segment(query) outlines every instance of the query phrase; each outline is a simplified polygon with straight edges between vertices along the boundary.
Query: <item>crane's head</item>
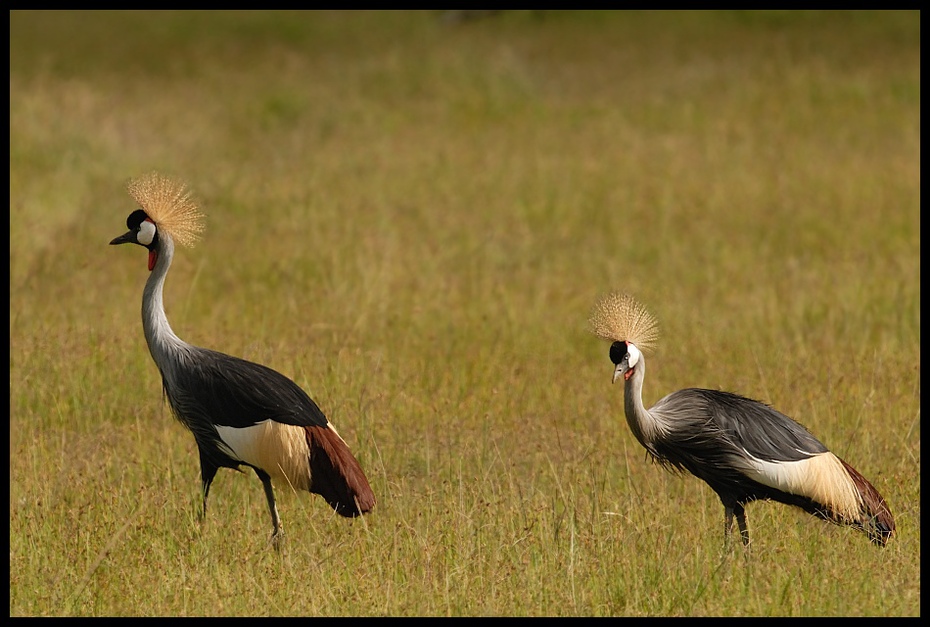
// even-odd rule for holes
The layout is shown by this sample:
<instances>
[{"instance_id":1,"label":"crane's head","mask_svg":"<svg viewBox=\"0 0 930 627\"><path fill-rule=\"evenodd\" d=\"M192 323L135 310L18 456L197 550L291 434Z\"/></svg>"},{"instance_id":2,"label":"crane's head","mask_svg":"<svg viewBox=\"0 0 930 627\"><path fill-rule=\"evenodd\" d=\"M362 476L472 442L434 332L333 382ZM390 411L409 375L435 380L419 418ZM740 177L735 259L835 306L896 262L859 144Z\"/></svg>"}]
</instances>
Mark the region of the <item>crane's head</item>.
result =
<instances>
[{"instance_id":1,"label":"crane's head","mask_svg":"<svg viewBox=\"0 0 930 627\"><path fill-rule=\"evenodd\" d=\"M156 225L142 209L137 209L128 216L127 221L128 232L110 241L110 245L133 243L146 247L149 251L149 260L148 267L151 272L157 259L158 237L158 231Z\"/></svg>"},{"instance_id":2,"label":"crane's head","mask_svg":"<svg viewBox=\"0 0 930 627\"><path fill-rule=\"evenodd\" d=\"M640 362L642 354L636 346L630 342L616 341L611 344L610 351L610 358L615 367L612 383L615 383L621 376L627 381L633 374L636 367Z\"/></svg>"},{"instance_id":3,"label":"crane's head","mask_svg":"<svg viewBox=\"0 0 930 627\"><path fill-rule=\"evenodd\" d=\"M149 250L149 271L153 269L161 249L160 238L167 238L189 247L193 246L204 229L203 216L183 184L165 177L157 173L152 173L129 182L128 191L141 208L135 210L127 218L128 232L112 240L111 245L130 243L138 244Z\"/></svg>"},{"instance_id":4,"label":"crane's head","mask_svg":"<svg viewBox=\"0 0 930 627\"><path fill-rule=\"evenodd\" d=\"M656 319L637 301L630 294L618 293L610 293L600 299L594 306L589 321L591 332L601 338L612 342L610 349L610 359L616 366L613 377L614 383L621 375L626 381L632 376L636 368L642 361L643 352L652 348L658 337L658 329Z\"/></svg>"}]
</instances>

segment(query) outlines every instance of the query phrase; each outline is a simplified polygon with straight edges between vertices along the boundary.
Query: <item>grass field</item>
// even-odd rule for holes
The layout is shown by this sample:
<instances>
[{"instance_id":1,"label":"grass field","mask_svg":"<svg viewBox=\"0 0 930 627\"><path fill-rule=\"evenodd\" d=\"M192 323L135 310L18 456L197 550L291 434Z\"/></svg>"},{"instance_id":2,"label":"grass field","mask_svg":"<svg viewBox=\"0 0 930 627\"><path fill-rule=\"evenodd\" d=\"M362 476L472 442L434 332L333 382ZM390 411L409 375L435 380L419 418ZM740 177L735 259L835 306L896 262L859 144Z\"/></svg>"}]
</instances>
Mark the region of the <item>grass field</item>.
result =
<instances>
[{"instance_id":1,"label":"grass field","mask_svg":"<svg viewBox=\"0 0 930 627\"><path fill-rule=\"evenodd\" d=\"M920 614L920 16L919 12L510 12L454 24L434 12L10 12L10 615L102 615L915 616ZM280 554L271 550L265 498L255 474L221 471L214 483L207 520L199 524L199 466L193 437L171 417L142 334L139 303L147 274L144 250L108 246L134 208L124 184L153 169L188 181L209 220L199 246L178 251L165 291L167 314L180 338L273 366L308 389L352 448L371 479L379 504L364 520L341 520L318 496L276 488L287 541ZM600 294L612 290L631 291L658 316L662 334L643 389L647 407L672 390L693 386L730 390L765 401L797 419L875 484L897 517L897 536L882 550L857 533L771 502L748 506L752 551L722 551L723 507L710 488L692 477L675 477L648 461L623 418L622 386L612 384L608 347L586 331L588 311Z\"/></svg>"}]
</instances>

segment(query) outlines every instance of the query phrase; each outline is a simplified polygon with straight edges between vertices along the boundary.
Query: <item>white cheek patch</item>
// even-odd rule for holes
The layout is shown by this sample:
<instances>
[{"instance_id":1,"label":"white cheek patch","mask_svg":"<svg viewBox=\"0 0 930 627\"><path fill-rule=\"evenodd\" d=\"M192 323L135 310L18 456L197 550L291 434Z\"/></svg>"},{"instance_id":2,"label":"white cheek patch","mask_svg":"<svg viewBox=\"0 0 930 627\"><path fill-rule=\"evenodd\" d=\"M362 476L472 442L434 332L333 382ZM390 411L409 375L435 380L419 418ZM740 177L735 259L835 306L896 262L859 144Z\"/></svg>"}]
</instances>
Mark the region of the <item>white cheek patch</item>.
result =
<instances>
[{"instance_id":1,"label":"white cheek patch","mask_svg":"<svg viewBox=\"0 0 930 627\"><path fill-rule=\"evenodd\" d=\"M634 367L638 362L641 356L641 353L637 347L628 341L627 346L628 360L628 364L630 368Z\"/></svg>"},{"instance_id":2,"label":"white cheek patch","mask_svg":"<svg viewBox=\"0 0 930 627\"><path fill-rule=\"evenodd\" d=\"M150 245L153 241L155 236L156 230L155 224L148 220L144 220L140 225L136 238L139 243L145 246Z\"/></svg>"}]
</instances>

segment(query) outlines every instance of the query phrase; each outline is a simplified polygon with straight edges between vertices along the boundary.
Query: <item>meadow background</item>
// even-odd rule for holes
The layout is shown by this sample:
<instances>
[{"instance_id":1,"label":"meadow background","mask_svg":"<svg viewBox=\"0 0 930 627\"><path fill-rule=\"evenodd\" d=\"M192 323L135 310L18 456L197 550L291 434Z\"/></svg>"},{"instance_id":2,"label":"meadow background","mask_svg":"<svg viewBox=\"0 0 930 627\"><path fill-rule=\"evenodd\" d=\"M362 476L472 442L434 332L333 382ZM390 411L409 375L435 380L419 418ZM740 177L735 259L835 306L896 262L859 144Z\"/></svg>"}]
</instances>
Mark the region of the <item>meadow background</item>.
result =
<instances>
[{"instance_id":1,"label":"meadow background","mask_svg":"<svg viewBox=\"0 0 930 627\"><path fill-rule=\"evenodd\" d=\"M476 20L450 20L439 12L10 12L10 615L29 615L739 615L920 615L920 13L911 12L506 12ZM336 517L320 497L276 488L287 541L282 553L271 551L266 503L255 474L221 471L212 487L209 517L199 525L199 467L193 438L170 415L142 335L139 304L147 272L142 249L107 246L135 207L124 189L128 179L155 170L187 180L209 218L202 243L177 255L165 291L173 329L189 342L266 363L297 380L315 398L361 460L379 501L372 515L352 522ZM752 552L722 552L723 507L710 489L692 477L675 477L649 462L629 431L605 345L585 330L591 304L610 290L632 291L659 318L662 334L643 389L646 405L683 386L727 389L766 401L797 419L876 484L895 513L899 532L887 548L776 503L748 507Z\"/></svg>"}]
</instances>

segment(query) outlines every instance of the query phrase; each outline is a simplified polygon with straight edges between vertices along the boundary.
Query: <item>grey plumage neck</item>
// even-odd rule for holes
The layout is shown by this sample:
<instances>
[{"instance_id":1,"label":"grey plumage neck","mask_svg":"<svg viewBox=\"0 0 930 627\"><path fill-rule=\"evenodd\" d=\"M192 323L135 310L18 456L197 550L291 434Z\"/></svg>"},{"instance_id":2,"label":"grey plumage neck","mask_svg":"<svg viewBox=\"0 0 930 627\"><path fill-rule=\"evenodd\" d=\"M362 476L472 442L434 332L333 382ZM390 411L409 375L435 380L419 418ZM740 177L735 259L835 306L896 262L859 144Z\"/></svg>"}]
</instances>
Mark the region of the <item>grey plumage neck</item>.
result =
<instances>
[{"instance_id":1,"label":"grey plumage neck","mask_svg":"<svg viewBox=\"0 0 930 627\"><path fill-rule=\"evenodd\" d=\"M163 377L169 377L176 369L177 362L181 354L189 352L192 347L177 336L173 331L166 317L163 300L163 289L167 273L172 261L174 252L174 244L169 235L160 232L157 247L157 259L144 288L142 307L143 329L150 352Z\"/></svg>"},{"instance_id":2,"label":"grey plumage neck","mask_svg":"<svg viewBox=\"0 0 930 627\"><path fill-rule=\"evenodd\" d=\"M642 390L646 367L645 368L645 357L641 356L634 369L631 377L625 381L624 398L625 415L629 426L637 440L650 452L655 453L654 443L666 429L657 416L645 408L642 399Z\"/></svg>"}]
</instances>

